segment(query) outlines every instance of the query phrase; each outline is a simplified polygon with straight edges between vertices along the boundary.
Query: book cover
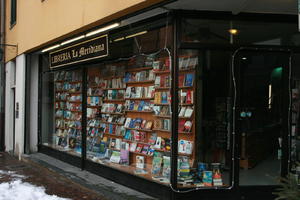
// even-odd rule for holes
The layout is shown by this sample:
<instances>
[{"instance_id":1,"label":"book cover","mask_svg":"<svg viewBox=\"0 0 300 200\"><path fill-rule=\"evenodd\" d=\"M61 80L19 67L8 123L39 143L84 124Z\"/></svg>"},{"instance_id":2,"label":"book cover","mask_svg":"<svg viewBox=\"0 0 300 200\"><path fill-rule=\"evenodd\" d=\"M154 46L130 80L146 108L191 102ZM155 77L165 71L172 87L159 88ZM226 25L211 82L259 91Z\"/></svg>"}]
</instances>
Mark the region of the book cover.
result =
<instances>
[{"instance_id":1,"label":"book cover","mask_svg":"<svg viewBox=\"0 0 300 200\"><path fill-rule=\"evenodd\" d=\"M185 75L185 82L184 86L193 86L194 78L194 74L190 73L189 73Z\"/></svg>"},{"instance_id":2,"label":"book cover","mask_svg":"<svg viewBox=\"0 0 300 200\"><path fill-rule=\"evenodd\" d=\"M162 92L161 97L161 103L168 103L168 92Z\"/></svg>"},{"instance_id":3,"label":"book cover","mask_svg":"<svg viewBox=\"0 0 300 200\"><path fill-rule=\"evenodd\" d=\"M187 107L184 114L184 117L186 117L190 118L192 116L193 112L193 108L191 107Z\"/></svg>"},{"instance_id":4,"label":"book cover","mask_svg":"<svg viewBox=\"0 0 300 200\"><path fill-rule=\"evenodd\" d=\"M155 79L154 86L156 87L160 87L161 77L160 76L156 76Z\"/></svg>"},{"instance_id":5,"label":"book cover","mask_svg":"<svg viewBox=\"0 0 300 200\"><path fill-rule=\"evenodd\" d=\"M127 165L129 165L129 151L125 149L121 149L120 154L120 164Z\"/></svg>"},{"instance_id":6,"label":"book cover","mask_svg":"<svg viewBox=\"0 0 300 200\"><path fill-rule=\"evenodd\" d=\"M203 182L204 186L212 186L212 171L203 171Z\"/></svg>"},{"instance_id":7,"label":"book cover","mask_svg":"<svg viewBox=\"0 0 300 200\"><path fill-rule=\"evenodd\" d=\"M143 144L137 144L137 146L135 150L136 151L134 152L141 153L143 146Z\"/></svg>"},{"instance_id":8,"label":"book cover","mask_svg":"<svg viewBox=\"0 0 300 200\"><path fill-rule=\"evenodd\" d=\"M181 117L183 117L184 116L186 111L186 107L181 107L180 111L178 116Z\"/></svg>"},{"instance_id":9,"label":"book cover","mask_svg":"<svg viewBox=\"0 0 300 200\"><path fill-rule=\"evenodd\" d=\"M135 126L134 127L135 123L135 120L137 119L131 119L130 123L129 124L129 128L134 128Z\"/></svg>"},{"instance_id":10,"label":"book cover","mask_svg":"<svg viewBox=\"0 0 300 200\"><path fill-rule=\"evenodd\" d=\"M155 92L154 99L154 104L160 104L161 102L161 92Z\"/></svg>"},{"instance_id":11,"label":"book cover","mask_svg":"<svg viewBox=\"0 0 300 200\"><path fill-rule=\"evenodd\" d=\"M157 137L157 133L152 133L149 139L148 143L152 145L154 145L156 141Z\"/></svg>"},{"instance_id":12,"label":"book cover","mask_svg":"<svg viewBox=\"0 0 300 200\"><path fill-rule=\"evenodd\" d=\"M146 122L145 129L147 130L151 130L152 128L153 122L149 120L149 121Z\"/></svg>"},{"instance_id":13,"label":"book cover","mask_svg":"<svg viewBox=\"0 0 300 200\"><path fill-rule=\"evenodd\" d=\"M184 74L180 74L178 77L178 85L179 87L183 87L184 85L185 79L185 75Z\"/></svg>"},{"instance_id":14,"label":"book cover","mask_svg":"<svg viewBox=\"0 0 300 200\"><path fill-rule=\"evenodd\" d=\"M144 169L144 163L145 161L144 156L142 156L138 155L137 157L136 155L136 168L143 169Z\"/></svg>"},{"instance_id":15,"label":"book cover","mask_svg":"<svg viewBox=\"0 0 300 200\"><path fill-rule=\"evenodd\" d=\"M141 153L146 154L147 154L148 151L150 146L148 145L144 145L142 149Z\"/></svg>"},{"instance_id":16,"label":"book cover","mask_svg":"<svg viewBox=\"0 0 300 200\"><path fill-rule=\"evenodd\" d=\"M162 139L161 137L157 137L154 147L154 148L161 149L161 145Z\"/></svg>"},{"instance_id":17,"label":"book cover","mask_svg":"<svg viewBox=\"0 0 300 200\"><path fill-rule=\"evenodd\" d=\"M186 121L184 119L180 119L178 125L178 130L179 132L183 132L184 130L184 126Z\"/></svg>"},{"instance_id":18,"label":"book cover","mask_svg":"<svg viewBox=\"0 0 300 200\"><path fill-rule=\"evenodd\" d=\"M137 143L131 143L130 146L130 150L131 152L135 152L137 145Z\"/></svg>"},{"instance_id":19,"label":"book cover","mask_svg":"<svg viewBox=\"0 0 300 200\"><path fill-rule=\"evenodd\" d=\"M145 103L144 101L140 101L139 106L138 104L138 109L136 110L141 111L142 111L144 107Z\"/></svg>"},{"instance_id":20,"label":"book cover","mask_svg":"<svg viewBox=\"0 0 300 200\"><path fill-rule=\"evenodd\" d=\"M136 129L140 129L141 124L143 120L140 118L136 118L134 121L134 128Z\"/></svg>"},{"instance_id":21,"label":"book cover","mask_svg":"<svg viewBox=\"0 0 300 200\"><path fill-rule=\"evenodd\" d=\"M170 158L169 156L163 156L163 163L162 176L169 178L170 178L171 169Z\"/></svg>"},{"instance_id":22,"label":"book cover","mask_svg":"<svg viewBox=\"0 0 300 200\"><path fill-rule=\"evenodd\" d=\"M130 98L131 96L131 87L127 87L125 93L125 98Z\"/></svg>"},{"instance_id":23,"label":"book cover","mask_svg":"<svg viewBox=\"0 0 300 200\"><path fill-rule=\"evenodd\" d=\"M144 129L147 122L147 120L143 120L140 127L142 129Z\"/></svg>"},{"instance_id":24,"label":"book cover","mask_svg":"<svg viewBox=\"0 0 300 200\"><path fill-rule=\"evenodd\" d=\"M154 129L162 129L162 123L161 119L155 119L154 122Z\"/></svg>"},{"instance_id":25,"label":"book cover","mask_svg":"<svg viewBox=\"0 0 300 200\"><path fill-rule=\"evenodd\" d=\"M153 109L155 115L160 115L160 108L162 107L158 106L154 106Z\"/></svg>"},{"instance_id":26,"label":"book cover","mask_svg":"<svg viewBox=\"0 0 300 200\"><path fill-rule=\"evenodd\" d=\"M121 158L120 157L120 152L118 151L113 151L110 158L110 162L115 163L119 163Z\"/></svg>"},{"instance_id":27,"label":"book cover","mask_svg":"<svg viewBox=\"0 0 300 200\"><path fill-rule=\"evenodd\" d=\"M186 141L186 148L185 153L188 154L192 154L193 145L191 141Z\"/></svg>"},{"instance_id":28,"label":"book cover","mask_svg":"<svg viewBox=\"0 0 300 200\"><path fill-rule=\"evenodd\" d=\"M186 132L190 132L192 127L192 121L187 120L184 125L184 130L182 131Z\"/></svg>"},{"instance_id":29,"label":"book cover","mask_svg":"<svg viewBox=\"0 0 300 200\"><path fill-rule=\"evenodd\" d=\"M124 127L130 128L129 127L131 120L132 122L131 118L127 118L125 122Z\"/></svg>"},{"instance_id":30,"label":"book cover","mask_svg":"<svg viewBox=\"0 0 300 200\"><path fill-rule=\"evenodd\" d=\"M151 172L152 175L159 175L161 170L162 161L162 157L160 156L154 156L152 163L152 167Z\"/></svg>"},{"instance_id":31,"label":"book cover","mask_svg":"<svg viewBox=\"0 0 300 200\"><path fill-rule=\"evenodd\" d=\"M140 136L140 132L138 131L133 131L134 135L134 141L139 142L141 138Z\"/></svg>"},{"instance_id":32,"label":"book cover","mask_svg":"<svg viewBox=\"0 0 300 200\"><path fill-rule=\"evenodd\" d=\"M160 69L160 61L153 61L152 66L153 67L153 71L159 71Z\"/></svg>"}]
</instances>

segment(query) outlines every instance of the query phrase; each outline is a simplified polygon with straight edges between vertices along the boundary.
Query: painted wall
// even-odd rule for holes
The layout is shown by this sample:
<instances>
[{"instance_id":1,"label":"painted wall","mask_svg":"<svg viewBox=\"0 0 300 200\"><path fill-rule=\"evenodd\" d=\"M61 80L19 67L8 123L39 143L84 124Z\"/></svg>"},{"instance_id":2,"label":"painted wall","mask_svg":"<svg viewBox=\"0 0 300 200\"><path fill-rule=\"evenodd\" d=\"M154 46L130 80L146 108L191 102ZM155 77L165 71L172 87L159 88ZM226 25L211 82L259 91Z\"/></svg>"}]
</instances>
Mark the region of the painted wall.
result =
<instances>
[{"instance_id":1,"label":"painted wall","mask_svg":"<svg viewBox=\"0 0 300 200\"><path fill-rule=\"evenodd\" d=\"M15 109L17 109L16 106L17 102L19 105L19 116L15 118L15 154L19 156L20 157L24 152L24 136L25 128L24 130L25 124L24 125L25 113L25 63L25 55L23 54L16 57L16 86L15 105Z\"/></svg>"},{"instance_id":2,"label":"painted wall","mask_svg":"<svg viewBox=\"0 0 300 200\"><path fill-rule=\"evenodd\" d=\"M13 61L9 61L5 66L6 77L5 96L5 143L6 151L11 152L13 151L13 134L14 116L13 118L14 110L14 93L12 88L14 87L15 71L15 62Z\"/></svg>"},{"instance_id":3,"label":"painted wall","mask_svg":"<svg viewBox=\"0 0 300 200\"><path fill-rule=\"evenodd\" d=\"M30 115L29 138L30 140L29 147L31 152L35 152L39 149L37 149L38 141L38 95L38 68L38 55L32 55L31 58L31 62L32 60L30 67L30 94L30 103L29 101L30 107L29 109Z\"/></svg>"},{"instance_id":4,"label":"painted wall","mask_svg":"<svg viewBox=\"0 0 300 200\"><path fill-rule=\"evenodd\" d=\"M10 1L6 1L6 43L18 45L17 51L12 47L7 47L6 62L27 51L41 46L50 42L53 42L59 38L61 39L66 36L99 25L130 13L160 2L164 0L100 0L48 0L17 0L17 23L12 27L10 27Z\"/></svg>"}]
</instances>

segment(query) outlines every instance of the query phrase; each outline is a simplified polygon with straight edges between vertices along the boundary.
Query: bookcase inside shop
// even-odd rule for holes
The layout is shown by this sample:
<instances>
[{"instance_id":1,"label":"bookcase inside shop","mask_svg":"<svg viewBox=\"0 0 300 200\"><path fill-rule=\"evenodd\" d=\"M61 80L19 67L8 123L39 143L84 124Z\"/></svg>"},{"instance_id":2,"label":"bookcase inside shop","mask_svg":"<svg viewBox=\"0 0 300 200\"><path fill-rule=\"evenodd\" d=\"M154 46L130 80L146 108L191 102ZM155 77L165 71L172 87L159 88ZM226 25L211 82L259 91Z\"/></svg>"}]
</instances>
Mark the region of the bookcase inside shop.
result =
<instances>
[{"instance_id":1,"label":"bookcase inside shop","mask_svg":"<svg viewBox=\"0 0 300 200\"><path fill-rule=\"evenodd\" d=\"M60 150L66 151L72 154L77 155L81 155L81 129L82 107L82 98L81 94L82 90L82 86L81 73L78 71L63 71L59 72L54 72L54 88L55 98L54 102L55 132L52 140L52 145Z\"/></svg>"}]
</instances>

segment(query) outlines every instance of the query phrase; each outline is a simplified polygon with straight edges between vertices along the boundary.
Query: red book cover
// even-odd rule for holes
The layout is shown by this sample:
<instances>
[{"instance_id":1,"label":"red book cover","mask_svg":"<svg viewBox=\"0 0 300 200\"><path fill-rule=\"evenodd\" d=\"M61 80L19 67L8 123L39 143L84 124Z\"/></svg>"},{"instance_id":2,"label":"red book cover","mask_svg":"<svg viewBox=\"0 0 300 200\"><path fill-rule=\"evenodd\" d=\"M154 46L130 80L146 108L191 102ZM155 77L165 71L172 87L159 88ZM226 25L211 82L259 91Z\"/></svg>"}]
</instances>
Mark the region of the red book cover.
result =
<instances>
[{"instance_id":1,"label":"red book cover","mask_svg":"<svg viewBox=\"0 0 300 200\"><path fill-rule=\"evenodd\" d=\"M183 75L185 74L180 74L178 78L178 85L179 87L183 87L184 83L185 76Z\"/></svg>"},{"instance_id":2,"label":"red book cover","mask_svg":"<svg viewBox=\"0 0 300 200\"><path fill-rule=\"evenodd\" d=\"M187 104L191 104L192 102L192 91L190 90L187 91L186 102Z\"/></svg>"},{"instance_id":3,"label":"red book cover","mask_svg":"<svg viewBox=\"0 0 300 200\"><path fill-rule=\"evenodd\" d=\"M179 132L183 132L185 127L184 126L186 121L182 119L181 119L178 124L178 130Z\"/></svg>"},{"instance_id":4,"label":"red book cover","mask_svg":"<svg viewBox=\"0 0 300 200\"><path fill-rule=\"evenodd\" d=\"M166 79L166 76L165 75L161 75L160 80L160 87L165 87L166 83L165 85L166 81L165 83Z\"/></svg>"},{"instance_id":5,"label":"red book cover","mask_svg":"<svg viewBox=\"0 0 300 200\"><path fill-rule=\"evenodd\" d=\"M170 59L168 56L165 60L165 70L169 70L170 68Z\"/></svg>"},{"instance_id":6,"label":"red book cover","mask_svg":"<svg viewBox=\"0 0 300 200\"><path fill-rule=\"evenodd\" d=\"M142 149L143 149L143 145L141 144L137 144L137 146L135 152L140 153L141 153Z\"/></svg>"}]
</instances>

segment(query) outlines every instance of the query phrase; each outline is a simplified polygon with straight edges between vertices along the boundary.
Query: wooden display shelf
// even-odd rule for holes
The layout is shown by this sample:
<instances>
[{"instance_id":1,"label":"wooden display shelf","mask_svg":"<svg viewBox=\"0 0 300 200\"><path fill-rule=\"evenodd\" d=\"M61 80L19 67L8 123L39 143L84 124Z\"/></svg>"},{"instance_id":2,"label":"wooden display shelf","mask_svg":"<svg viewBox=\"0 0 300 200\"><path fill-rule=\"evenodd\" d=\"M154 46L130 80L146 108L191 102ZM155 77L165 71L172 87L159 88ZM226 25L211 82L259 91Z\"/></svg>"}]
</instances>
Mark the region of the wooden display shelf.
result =
<instances>
[{"instance_id":1,"label":"wooden display shelf","mask_svg":"<svg viewBox=\"0 0 300 200\"><path fill-rule=\"evenodd\" d=\"M77 110L65 110L67 111L76 112L80 112L81 113L83 111L79 110L81 111Z\"/></svg>"},{"instance_id":2,"label":"wooden display shelf","mask_svg":"<svg viewBox=\"0 0 300 200\"><path fill-rule=\"evenodd\" d=\"M103 90L126 90L126 88L103 88Z\"/></svg>"},{"instance_id":3,"label":"wooden display shelf","mask_svg":"<svg viewBox=\"0 0 300 200\"><path fill-rule=\"evenodd\" d=\"M142 97L140 98L125 98L125 100L153 100L154 98L155 97L148 98Z\"/></svg>"},{"instance_id":4,"label":"wooden display shelf","mask_svg":"<svg viewBox=\"0 0 300 200\"><path fill-rule=\"evenodd\" d=\"M195 68L189 68L185 69L179 69L179 72L191 72L195 71Z\"/></svg>"},{"instance_id":5,"label":"wooden display shelf","mask_svg":"<svg viewBox=\"0 0 300 200\"><path fill-rule=\"evenodd\" d=\"M103 135L108 136L116 137L119 138L123 138L123 136L121 135L112 134L108 133L103 133ZM123 141L123 140L122 139L122 141Z\"/></svg>"},{"instance_id":6,"label":"wooden display shelf","mask_svg":"<svg viewBox=\"0 0 300 200\"><path fill-rule=\"evenodd\" d=\"M155 87L155 90L170 90L172 88L170 87Z\"/></svg>"},{"instance_id":7,"label":"wooden display shelf","mask_svg":"<svg viewBox=\"0 0 300 200\"><path fill-rule=\"evenodd\" d=\"M87 95L87 97L102 97L104 95Z\"/></svg>"},{"instance_id":8,"label":"wooden display shelf","mask_svg":"<svg viewBox=\"0 0 300 200\"><path fill-rule=\"evenodd\" d=\"M87 105L88 108L99 108L100 106L99 105L97 106Z\"/></svg>"},{"instance_id":9,"label":"wooden display shelf","mask_svg":"<svg viewBox=\"0 0 300 200\"><path fill-rule=\"evenodd\" d=\"M195 104L191 103L180 103L177 105L184 106L193 106Z\"/></svg>"},{"instance_id":10,"label":"wooden display shelf","mask_svg":"<svg viewBox=\"0 0 300 200\"><path fill-rule=\"evenodd\" d=\"M193 89L193 86L181 86L179 87L177 88L179 89Z\"/></svg>"},{"instance_id":11,"label":"wooden display shelf","mask_svg":"<svg viewBox=\"0 0 300 200\"><path fill-rule=\"evenodd\" d=\"M191 135L192 133L192 132L178 131L178 134L186 134Z\"/></svg>"},{"instance_id":12,"label":"wooden display shelf","mask_svg":"<svg viewBox=\"0 0 300 200\"><path fill-rule=\"evenodd\" d=\"M83 92L79 91L71 92L66 91L66 93L73 94L81 94Z\"/></svg>"},{"instance_id":13,"label":"wooden display shelf","mask_svg":"<svg viewBox=\"0 0 300 200\"><path fill-rule=\"evenodd\" d=\"M154 103L154 105L167 106L171 105L169 104L171 103Z\"/></svg>"},{"instance_id":14,"label":"wooden display shelf","mask_svg":"<svg viewBox=\"0 0 300 200\"><path fill-rule=\"evenodd\" d=\"M67 102L69 100L61 100L55 99L55 102Z\"/></svg>"},{"instance_id":15,"label":"wooden display shelf","mask_svg":"<svg viewBox=\"0 0 300 200\"><path fill-rule=\"evenodd\" d=\"M166 118L170 119L172 117L169 115L154 115L155 117L162 118Z\"/></svg>"},{"instance_id":16,"label":"wooden display shelf","mask_svg":"<svg viewBox=\"0 0 300 200\"><path fill-rule=\"evenodd\" d=\"M70 103L83 103L80 101L67 101Z\"/></svg>"},{"instance_id":17,"label":"wooden display shelf","mask_svg":"<svg viewBox=\"0 0 300 200\"><path fill-rule=\"evenodd\" d=\"M153 130L141 129L132 128L124 127L125 129L134 130L140 131L143 132L153 132Z\"/></svg>"},{"instance_id":18,"label":"wooden display shelf","mask_svg":"<svg viewBox=\"0 0 300 200\"><path fill-rule=\"evenodd\" d=\"M153 131L158 131L171 133L171 131L170 130L160 129L153 129Z\"/></svg>"},{"instance_id":19,"label":"wooden display shelf","mask_svg":"<svg viewBox=\"0 0 300 200\"><path fill-rule=\"evenodd\" d=\"M101 121L99 122L102 123L109 124L120 125L121 126L125 124L113 122Z\"/></svg>"},{"instance_id":20,"label":"wooden display shelf","mask_svg":"<svg viewBox=\"0 0 300 200\"><path fill-rule=\"evenodd\" d=\"M73 84L82 83L81 79L80 81L69 81L70 84ZM68 81L67 80L67 82L68 82Z\"/></svg>"},{"instance_id":21,"label":"wooden display shelf","mask_svg":"<svg viewBox=\"0 0 300 200\"><path fill-rule=\"evenodd\" d=\"M152 67L140 67L138 68L132 68L126 69L126 72L135 72L142 71L151 70L154 68Z\"/></svg>"},{"instance_id":22,"label":"wooden display shelf","mask_svg":"<svg viewBox=\"0 0 300 200\"><path fill-rule=\"evenodd\" d=\"M103 101L110 102L116 102L125 101L125 99L103 99Z\"/></svg>"},{"instance_id":23,"label":"wooden display shelf","mask_svg":"<svg viewBox=\"0 0 300 200\"><path fill-rule=\"evenodd\" d=\"M148 157L152 157L154 155L150 155L139 152L137 152L133 151L135 152L129 151L130 153L144 156Z\"/></svg>"},{"instance_id":24,"label":"wooden display shelf","mask_svg":"<svg viewBox=\"0 0 300 200\"><path fill-rule=\"evenodd\" d=\"M164 74L172 72L169 70L165 70L161 71L157 70L159 71L154 71L155 74Z\"/></svg>"},{"instance_id":25,"label":"wooden display shelf","mask_svg":"<svg viewBox=\"0 0 300 200\"><path fill-rule=\"evenodd\" d=\"M193 118L193 114L191 117L177 117L180 119L189 119Z\"/></svg>"},{"instance_id":26,"label":"wooden display shelf","mask_svg":"<svg viewBox=\"0 0 300 200\"><path fill-rule=\"evenodd\" d=\"M130 81L125 84L150 84L154 83L154 80L147 80L145 81Z\"/></svg>"},{"instance_id":27,"label":"wooden display shelf","mask_svg":"<svg viewBox=\"0 0 300 200\"><path fill-rule=\"evenodd\" d=\"M100 112L101 114L105 114L118 115L124 115L126 113L122 113L108 112Z\"/></svg>"},{"instance_id":28,"label":"wooden display shelf","mask_svg":"<svg viewBox=\"0 0 300 200\"><path fill-rule=\"evenodd\" d=\"M123 139L124 142L135 143L145 145L149 145L150 147L150 144L145 142L136 141L132 140Z\"/></svg>"},{"instance_id":29,"label":"wooden display shelf","mask_svg":"<svg viewBox=\"0 0 300 200\"><path fill-rule=\"evenodd\" d=\"M98 85L88 85L88 88L102 88L102 86Z\"/></svg>"},{"instance_id":30,"label":"wooden display shelf","mask_svg":"<svg viewBox=\"0 0 300 200\"><path fill-rule=\"evenodd\" d=\"M153 113L153 111L145 111L131 110L125 110L125 112L139 113Z\"/></svg>"},{"instance_id":31,"label":"wooden display shelf","mask_svg":"<svg viewBox=\"0 0 300 200\"><path fill-rule=\"evenodd\" d=\"M100 77L101 79L108 80L115 79L124 78L123 74L122 76L114 76L104 77Z\"/></svg>"},{"instance_id":32,"label":"wooden display shelf","mask_svg":"<svg viewBox=\"0 0 300 200\"><path fill-rule=\"evenodd\" d=\"M63 117L55 117L55 119L58 119L68 121L81 121L81 118L80 120L74 119L67 119Z\"/></svg>"},{"instance_id":33,"label":"wooden display shelf","mask_svg":"<svg viewBox=\"0 0 300 200\"><path fill-rule=\"evenodd\" d=\"M55 90L55 93L64 93L68 91L62 90Z\"/></svg>"}]
</instances>

